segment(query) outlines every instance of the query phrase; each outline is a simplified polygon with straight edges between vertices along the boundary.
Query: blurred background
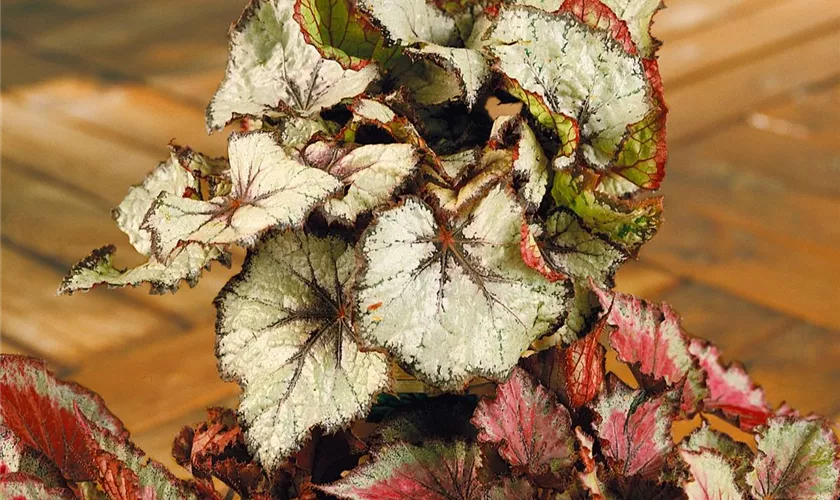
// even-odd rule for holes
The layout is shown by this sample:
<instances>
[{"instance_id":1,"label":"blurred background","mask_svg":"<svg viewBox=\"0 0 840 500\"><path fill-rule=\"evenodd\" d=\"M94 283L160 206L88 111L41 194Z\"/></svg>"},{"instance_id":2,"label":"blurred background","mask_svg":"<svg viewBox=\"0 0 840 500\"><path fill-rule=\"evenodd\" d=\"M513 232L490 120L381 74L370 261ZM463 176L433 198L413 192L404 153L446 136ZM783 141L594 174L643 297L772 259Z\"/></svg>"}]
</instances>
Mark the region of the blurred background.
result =
<instances>
[{"instance_id":1,"label":"blurred background","mask_svg":"<svg viewBox=\"0 0 840 500\"><path fill-rule=\"evenodd\" d=\"M217 268L196 287L168 297L149 296L146 289L94 292L70 297L55 297L56 288L69 267L94 248L116 242L118 265L138 264L128 241L108 216L129 189L167 155L166 144L172 139L213 155L225 154L225 136L205 136L203 110L223 74L227 55L226 29L245 5L246 0L2 0L2 270L2 351L44 356L57 373L97 390L131 431L137 443L153 457L173 466L169 453L173 437L182 426L202 419L206 405L236 405L238 387L218 380L213 352L215 311L210 302L241 261L241 253L232 270ZM657 17L653 33L665 42L659 53L670 113L668 124L670 159L663 193L666 197L666 223L656 238L619 275L618 288L651 300L667 300L682 314L686 330L719 343L727 360L741 359L774 405L784 400L802 411L817 411L840 423L840 3L836 0L670 0Z\"/></svg>"}]
</instances>

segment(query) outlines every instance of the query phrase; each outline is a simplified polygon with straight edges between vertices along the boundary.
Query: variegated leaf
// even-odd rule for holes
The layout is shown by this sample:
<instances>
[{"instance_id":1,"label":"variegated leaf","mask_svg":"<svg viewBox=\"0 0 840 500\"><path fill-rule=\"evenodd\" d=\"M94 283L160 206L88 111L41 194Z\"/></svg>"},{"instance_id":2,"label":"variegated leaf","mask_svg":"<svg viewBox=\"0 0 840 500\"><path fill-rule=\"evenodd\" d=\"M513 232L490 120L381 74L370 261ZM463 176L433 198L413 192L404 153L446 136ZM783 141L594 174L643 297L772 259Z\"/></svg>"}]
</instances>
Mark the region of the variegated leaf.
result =
<instances>
[{"instance_id":1,"label":"variegated leaf","mask_svg":"<svg viewBox=\"0 0 840 500\"><path fill-rule=\"evenodd\" d=\"M0 498L12 500L73 500L77 498L69 489L61 487L50 487L38 478L29 474L17 472L0 474Z\"/></svg>"},{"instance_id":2,"label":"variegated leaf","mask_svg":"<svg viewBox=\"0 0 840 500\"><path fill-rule=\"evenodd\" d=\"M372 24L357 8L354 2L347 0L295 0L295 16L308 43L316 47L325 58L336 60L346 69L360 70L372 61L376 61L386 68L392 67L401 55L401 49L389 44L378 27Z\"/></svg>"},{"instance_id":3,"label":"variegated leaf","mask_svg":"<svg viewBox=\"0 0 840 500\"><path fill-rule=\"evenodd\" d=\"M663 397L651 398L640 390L632 390L616 378L612 377L608 380L608 391L590 406L597 416L595 428L602 443L603 453L616 463L618 473L626 477L637 475L644 479L655 479L665 465L666 459L673 449L673 442L671 436L671 425L673 421L673 411L668 401Z\"/></svg>"},{"instance_id":4,"label":"variegated leaf","mask_svg":"<svg viewBox=\"0 0 840 500\"><path fill-rule=\"evenodd\" d=\"M367 411L377 394L390 386L390 366L382 353L360 351L356 343L353 323L352 302L355 256L345 243L331 237L317 238L296 230L269 236L251 251L242 272L227 285L216 301L218 309L217 353L222 378L238 381L244 390L239 410L249 446L267 470L273 470L281 460L299 448L313 427L320 426L329 432L337 429Z\"/></svg>"},{"instance_id":5,"label":"variegated leaf","mask_svg":"<svg viewBox=\"0 0 840 500\"><path fill-rule=\"evenodd\" d=\"M382 213L367 231L359 246L365 265L360 277L357 302L360 313L360 332L369 342L388 349L421 377L433 385L448 389L458 389L474 375L504 379L531 341L548 332L565 314L570 293L562 283L550 283L521 262L519 226L522 211L511 194L502 187L496 187L467 214L451 222L440 221L425 203L410 197L400 206Z\"/></svg>"},{"instance_id":6,"label":"variegated leaf","mask_svg":"<svg viewBox=\"0 0 840 500\"><path fill-rule=\"evenodd\" d=\"M653 22L653 17L664 5L663 0L600 0L606 5L621 19L625 21L635 44L640 53L647 58L653 57L660 42L650 35L650 28Z\"/></svg>"},{"instance_id":7,"label":"variegated leaf","mask_svg":"<svg viewBox=\"0 0 840 500\"><path fill-rule=\"evenodd\" d=\"M115 267L112 261L116 249L112 244L95 250L88 256L73 266L59 287L58 294L71 294L77 291L87 291L99 285L106 285L110 287L138 286L145 283L151 284L151 294L162 294L176 291L182 281L186 281L191 287L195 286L204 271L209 269L213 261L220 260L225 265L229 265L229 257L227 253L215 246L206 247L198 244L189 244L177 249L167 265L152 258L135 268L121 269Z\"/></svg>"},{"instance_id":8,"label":"variegated leaf","mask_svg":"<svg viewBox=\"0 0 840 500\"><path fill-rule=\"evenodd\" d=\"M691 478L683 483L683 488L689 500L743 500L744 497L737 484L732 466L725 457L714 451L707 449L699 451L693 451L682 449L680 455L688 467Z\"/></svg>"},{"instance_id":9,"label":"variegated leaf","mask_svg":"<svg viewBox=\"0 0 840 500\"><path fill-rule=\"evenodd\" d=\"M347 98L361 94L378 75L376 65L368 65L358 70L343 68L339 62L324 58L314 46L308 44L294 15L295 2L288 0L252 0L239 20L232 28L230 35L230 55L225 77L207 109L207 126L210 131L218 130L234 119L247 115L259 116L272 112L310 116Z\"/></svg>"},{"instance_id":10,"label":"variegated leaf","mask_svg":"<svg viewBox=\"0 0 840 500\"><path fill-rule=\"evenodd\" d=\"M568 410L560 404L540 385L535 383L523 369L516 367L508 381L496 387L495 398L481 400L471 421L479 430L478 441L497 445L502 457L512 466L527 473L537 484L544 487L561 486L565 483L568 470L574 462L574 440L571 430L571 420Z\"/></svg>"},{"instance_id":11,"label":"variegated leaf","mask_svg":"<svg viewBox=\"0 0 840 500\"><path fill-rule=\"evenodd\" d=\"M466 172L458 182L450 182L442 178L428 165L424 170L427 180L424 186L425 191L429 194L435 207L444 213L453 216L461 214L479 200L489 191L500 182L509 178L513 168L513 153L503 149L495 150L486 148L481 154L478 163Z\"/></svg>"},{"instance_id":12,"label":"variegated leaf","mask_svg":"<svg viewBox=\"0 0 840 500\"><path fill-rule=\"evenodd\" d=\"M627 127L644 119L657 105L641 59L614 41L608 31L593 29L571 11L549 13L525 7L508 7L502 9L496 24L491 33L490 53L496 58L499 70L525 90L542 98L549 110L578 120L582 139L581 146L585 160L596 169L607 169L624 137Z\"/></svg>"},{"instance_id":13,"label":"variegated leaf","mask_svg":"<svg viewBox=\"0 0 840 500\"><path fill-rule=\"evenodd\" d=\"M649 198L639 201L626 201L617 199L587 188L587 177L567 171L555 173L551 194L558 207L565 207L574 212L585 226L595 233L603 236L624 250L632 254L655 235L662 221L662 197Z\"/></svg>"},{"instance_id":14,"label":"variegated leaf","mask_svg":"<svg viewBox=\"0 0 840 500\"><path fill-rule=\"evenodd\" d=\"M154 255L161 261L169 261L179 246L186 244L217 245L235 243L250 245L266 230L273 227L287 228L300 226L312 210L341 188L341 182L330 174L305 165L285 152L268 132L254 132L246 134L233 134L229 142L232 188L230 194L205 201L186 198L164 193L159 196L145 218L142 228L151 231Z\"/></svg>"},{"instance_id":15,"label":"variegated leaf","mask_svg":"<svg viewBox=\"0 0 840 500\"><path fill-rule=\"evenodd\" d=\"M801 500L833 500L840 497L840 448L836 437L829 424L817 418L797 419L783 416L770 419L766 427L761 428L756 438L758 452L753 462L754 470L747 475L747 481L754 497L764 500L780 499Z\"/></svg>"},{"instance_id":16,"label":"variegated leaf","mask_svg":"<svg viewBox=\"0 0 840 500\"><path fill-rule=\"evenodd\" d=\"M726 418L731 419L744 430L751 430L756 426L764 424L770 416L772 412L762 389L754 384L742 366L735 364L725 367L720 360L720 352L716 346L697 339L692 339L689 348L690 352L698 361L706 376L706 385L708 389L708 395L703 401L705 410L711 412L719 412Z\"/></svg>"},{"instance_id":17,"label":"variegated leaf","mask_svg":"<svg viewBox=\"0 0 840 500\"><path fill-rule=\"evenodd\" d=\"M542 147L533 131L524 119L520 116L501 116L494 122L490 137L490 142L512 147L514 152L513 171L519 186L517 191L524 202L529 212L537 211L547 192L548 182L548 160Z\"/></svg>"},{"instance_id":18,"label":"variegated leaf","mask_svg":"<svg viewBox=\"0 0 840 500\"><path fill-rule=\"evenodd\" d=\"M309 146L304 153L305 158L329 156L331 159L322 168L342 181L345 186L345 192L343 196L327 200L321 209L329 219L352 225L360 214L370 211L388 202L395 193L417 169L420 159L420 153L410 144L384 144L366 145L347 151L336 144L318 142Z\"/></svg>"},{"instance_id":19,"label":"variegated leaf","mask_svg":"<svg viewBox=\"0 0 840 500\"><path fill-rule=\"evenodd\" d=\"M449 444L433 441L420 446L398 443L387 446L374 453L373 461L356 468L338 482L318 488L327 493L344 499L359 500L483 500L488 489L480 474L482 459L479 447L459 441Z\"/></svg>"}]
</instances>

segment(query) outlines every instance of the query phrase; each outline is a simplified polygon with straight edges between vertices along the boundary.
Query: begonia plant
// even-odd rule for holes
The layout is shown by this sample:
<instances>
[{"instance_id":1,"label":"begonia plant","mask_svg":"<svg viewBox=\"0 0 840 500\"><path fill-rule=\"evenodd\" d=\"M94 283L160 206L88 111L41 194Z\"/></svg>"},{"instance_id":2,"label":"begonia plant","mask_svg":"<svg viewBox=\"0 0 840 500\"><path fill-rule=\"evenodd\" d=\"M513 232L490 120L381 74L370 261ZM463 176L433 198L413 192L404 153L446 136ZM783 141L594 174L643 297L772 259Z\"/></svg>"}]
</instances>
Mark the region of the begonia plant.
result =
<instances>
[{"instance_id":1,"label":"begonia plant","mask_svg":"<svg viewBox=\"0 0 840 500\"><path fill-rule=\"evenodd\" d=\"M652 195L665 176L667 110L650 27L661 0L252 0L230 31L230 57L224 79L206 110L207 129L217 133L232 124L227 157L213 158L172 143L169 154L114 210L114 219L146 263L126 270L114 265L114 245L98 249L71 269L59 293L148 284L152 293L174 292L185 282L192 286L215 261L228 266L233 245L248 249L242 269L217 296L216 354L221 378L238 382L242 390L238 410L211 408L206 421L183 429L173 444L173 456L194 478L179 480L132 445L128 432L97 395L73 383L58 381L38 359L2 356L0 495L4 498L220 499L219 485L244 498L451 499L770 499L835 500L840 492L840 449L828 421L772 406L739 364L723 364L718 348L685 332L672 308L613 291L615 273L656 233L662 222L662 199ZM721 418L755 438L745 444L715 429ZM394 376L405 371L424 385L423 393L402 391ZM605 367L608 349L633 372L621 379ZM673 423L700 417L699 428L675 441Z\"/></svg>"}]
</instances>

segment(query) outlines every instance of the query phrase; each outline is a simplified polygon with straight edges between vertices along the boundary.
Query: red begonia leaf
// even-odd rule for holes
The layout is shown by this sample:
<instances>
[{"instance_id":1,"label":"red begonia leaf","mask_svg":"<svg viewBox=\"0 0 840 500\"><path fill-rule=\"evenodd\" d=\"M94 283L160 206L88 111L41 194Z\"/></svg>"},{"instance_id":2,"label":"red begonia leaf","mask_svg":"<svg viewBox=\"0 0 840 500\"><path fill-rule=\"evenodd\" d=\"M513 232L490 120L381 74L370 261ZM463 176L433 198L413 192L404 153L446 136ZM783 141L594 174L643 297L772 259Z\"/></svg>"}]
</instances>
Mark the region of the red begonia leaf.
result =
<instances>
[{"instance_id":1,"label":"red begonia leaf","mask_svg":"<svg viewBox=\"0 0 840 500\"><path fill-rule=\"evenodd\" d=\"M571 433L571 420L568 410L557 402L555 398L540 385L535 383L523 369L516 367L508 381L497 387L495 398L481 400L471 421L479 430L478 441L497 444L502 457L515 468L523 470L541 486L564 484L567 470L574 462L573 437Z\"/></svg>"},{"instance_id":2,"label":"red begonia leaf","mask_svg":"<svg viewBox=\"0 0 840 500\"><path fill-rule=\"evenodd\" d=\"M632 476L637 475L645 479L657 478L673 448L671 433L671 426L674 417L672 405L665 396L650 398L641 390L633 390L614 377L610 375L607 391L590 406L597 415L595 428L602 443L602 451L616 466L614 471L623 476Z\"/></svg>"},{"instance_id":3,"label":"red begonia leaf","mask_svg":"<svg viewBox=\"0 0 840 500\"><path fill-rule=\"evenodd\" d=\"M80 412L98 427L122 438L127 438L127 432L120 421L108 410L99 396L76 384L57 380L47 369L43 361L24 356L12 355L3 355L0 359L0 423L14 433L23 445L38 451L57 466L65 478L75 481L84 481L92 479L88 464L92 463L93 457L87 449L84 435L80 432L74 406L78 406Z\"/></svg>"},{"instance_id":4,"label":"red begonia leaf","mask_svg":"<svg viewBox=\"0 0 840 500\"><path fill-rule=\"evenodd\" d=\"M564 358L563 350L556 346L543 350L521 360L520 365L537 380L540 384L551 392L562 401L567 401L568 399L565 393L565 381Z\"/></svg>"},{"instance_id":5,"label":"red begonia leaf","mask_svg":"<svg viewBox=\"0 0 840 500\"><path fill-rule=\"evenodd\" d=\"M766 426L761 428L756 439L758 452L753 462L754 470L747 475L747 481L755 498L765 500L783 499L790 500L836 500L840 495L840 448L836 437L829 424L819 418L809 418L799 419L783 416L771 418Z\"/></svg>"},{"instance_id":6,"label":"red begonia leaf","mask_svg":"<svg viewBox=\"0 0 840 500\"><path fill-rule=\"evenodd\" d=\"M12 473L0 475L0 498L7 500L73 500L77 497L68 489L59 487L50 487L38 478L30 474L19 472L12 472Z\"/></svg>"},{"instance_id":7,"label":"red begonia leaf","mask_svg":"<svg viewBox=\"0 0 840 500\"><path fill-rule=\"evenodd\" d=\"M692 339L689 348L690 352L699 362L701 368L705 373L709 395L703 400L703 405L706 411L717 412L736 423L744 430L750 430L759 425L764 424L771 415L772 411L765 398L764 391L753 383L742 366L735 364L725 367L719 359L720 355L718 348L713 345L698 339Z\"/></svg>"},{"instance_id":8,"label":"red begonia leaf","mask_svg":"<svg viewBox=\"0 0 840 500\"><path fill-rule=\"evenodd\" d=\"M459 441L450 444L434 441L418 446L402 443L387 446L375 453L372 462L354 469L346 477L332 484L316 488L340 498L359 500L482 500L490 488L480 475L482 460L478 446Z\"/></svg>"},{"instance_id":9,"label":"red begonia leaf","mask_svg":"<svg viewBox=\"0 0 840 500\"><path fill-rule=\"evenodd\" d=\"M607 324L603 320L598 322L589 334L573 343L563 351L564 359L565 386L569 401L575 409L585 405L594 399L600 391L604 381L605 361L605 348L599 343L599 339Z\"/></svg>"}]
</instances>

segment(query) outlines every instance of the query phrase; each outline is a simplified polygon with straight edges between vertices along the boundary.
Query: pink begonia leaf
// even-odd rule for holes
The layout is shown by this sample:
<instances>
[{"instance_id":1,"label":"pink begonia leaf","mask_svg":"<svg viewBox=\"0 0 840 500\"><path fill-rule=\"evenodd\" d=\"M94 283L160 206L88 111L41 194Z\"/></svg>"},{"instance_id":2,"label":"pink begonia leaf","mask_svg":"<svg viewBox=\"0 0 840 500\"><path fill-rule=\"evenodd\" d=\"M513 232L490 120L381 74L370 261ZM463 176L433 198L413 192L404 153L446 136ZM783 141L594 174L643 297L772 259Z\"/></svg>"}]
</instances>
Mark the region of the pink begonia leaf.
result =
<instances>
[{"instance_id":1,"label":"pink begonia leaf","mask_svg":"<svg viewBox=\"0 0 840 500\"><path fill-rule=\"evenodd\" d=\"M550 348L540 351L520 360L520 366L535 378L538 383L556 396L563 404L568 403L568 398L566 392L566 385L564 365L564 350L557 346L552 346Z\"/></svg>"},{"instance_id":2,"label":"pink begonia leaf","mask_svg":"<svg viewBox=\"0 0 840 500\"><path fill-rule=\"evenodd\" d=\"M761 428L756 439L758 452L753 462L754 470L747 475L747 481L755 498L765 500L781 499L792 500L836 500L840 495L840 448L836 437L828 423L818 418L797 419L790 417L772 417L766 426Z\"/></svg>"},{"instance_id":3,"label":"pink begonia leaf","mask_svg":"<svg viewBox=\"0 0 840 500\"><path fill-rule=\"evenodd\" d=\"M526 265L543 275L548 281L553 282L567 278L565 274L553 270L548 264L528 222L523 216L523 221L521 227L521 238L520 249L522 258Z\"/></svg>"},{"instance_id":4,"label":"pink begonia leaf","mask_svg":"<svg viewBox=\"0 0 840 500\"><path fill-rule=\"evenodd\" d=\"M747 444L736 441L727 435L712 429L707 420L703 418L701 426L684 439L680 445L680 450L694 452L713 451L725 459L733 469L737 481L740 486L746 474L751 469L750 464L753 458L753 453Z\"/></svg>"},{"instance_id":5,"label":"pink begonia leaf","mask_svg":"<svg viewBox=\"0 0 840 500\"><path fill-rule=\"evenodd\" d=\"M0 475L0 498L7 500L73 500L77 498L69 489L61 487L49 487L37 477L26 473L18 472L14 472L6 474Z\"/></svg>"},{"instance_id":6,"label":"pink begonia leaf","mask_svg":"<svg viewBox=\"0 0 840 500\"><path fill-rule=\"evenodd\" d=\"M480 442L497 444L502 457L515 468L524 471L541 486L564 484L567 470L574 462L574 450L569 411L558 402L543 386L535 383L523 369L517 367L513 371L508 381L498 386L495 398L481 400L471 420L479 430L478 438Z\"/></svg>"},{"instance_id":7,"label":"pink begonia leaf","mask_svg":"<svg viewBox=\"0 0 840 500\"><path fill-rule=\"evenodd\" d=\"M605 367L605 349L598 341L606 325L606 321L599 321L589 334L573 343L563 351L564 356L563 363L565 378L565 386L569 401L574 408L578 408L587 404L597 396L603 386Z\"/></svg>"},{"instance_id":8,"label":"pink begonia leaf","mask_svg":"<svg viewBox=\"0 0 840 500\"><path fill-rule=\"evenodd\" d=\"M619 359L632 365L636 372L642 375L640 382L645 385L648 380L663 381L669 388L676 388L682 390L680 408L683 414L692 415L700 409L699 405L708 394L703 371L698 368L696 360L689 351L690 338L681 329L679 316L666 304L657 305L625 294L592 286L605 312L604 316L615 329L610 335L610 345L616 350Z\"/></svg>"},{"instance_id":9,"label":"pink begonia leaf","mask_svg":"<svg viewBox=\"0 0 840 500\"><path fill-rule=\"evenodd\" d=\"M718 348L713 345L698 339L692 339L689 348L690 352L699 362L701 369L706 373L706 385L710 394L703 400L703 405L706 411L713 412L719 412L726 418L732 420L744 430L748 431L759 425L764 424L771 415L772 411L766 400L763 390L755 385L741 366L736 364L726 367L722 365Z\"/></svg>"},{"instance_id":10,"label":"pink begonia leaf","mask_svg":"<svg viewBox=\"0 0 840 500\"><path fill-rule=\"evenodd\" d=\"M74 406L98 427L122 438L127 438L127 432L120 421L107 409L100 397L75 383L59 381L47 369L43 361L24 356L12 355L1 355L0 360L0 423L13 433L23 445L38 451L55 464L67 480L84 481L93 479L87 464L92 463L92 457L87 448L83 434L79 432Z\"/></svg>"},{"instance_id":11,"label":"pink begonia leaf","mask_svg":"<svg viewBox=\"0 0 840 500\"><path fill-rule=\"evenodd\" d=\"M596 286L592 283L608 321L615 329L610 336L610 344L616 351L620 360L632 364L638 363L640 371L656 380L664 380L668 386L673 387L684 378L693 367L693 360L688 349L689 341L680 328L679 319L667 304L656 305L623 293L609 291Z\"/></svg>"},{"instance_id":12,"label":"pink begonia leaf","mask_svg":"<svg viewBox=\"0 0 840 500\"><path fill-rule=\"evenodd\" d=\"M612 375L607 382L607 391L590 406L597 415L595 428L601 441L603 454L616 464L616 472L623 476L632 476L637 475L645 479L653 479L660 473L674 447L671 435L671 426L674 418L673 409L666 396L650 398L641 390L633 390Z\"/></svg>"},{"instance_id":13,"label":"pink begonia leaf","mask_svg":"<svg viewBox=\"0 0 840 500\"><path fill-rule=\"evenodd\" d=\"M364 500L483 500L489 488L479 473L482 462L480 451L476 445L458 441L450 444L434 441L420 446L398 443L384 447L375 453L372 461L354 469L346 476L337 482L316 488L343 499Z\"/></svg>"},{"instance_id":14,"label":"pink begonia leaf","mask_svg":"<svg viewBox=\"0 0 840 500\"><path fill-rule=\"evenodd\" d=\"M683 483L683 488L689 500L742 500L744 497L737 484L734 470L731 463L719 453L712 450L693 451L682 449L680 455L689 468L690 478Z\"/></svg>"}]
</instances>

